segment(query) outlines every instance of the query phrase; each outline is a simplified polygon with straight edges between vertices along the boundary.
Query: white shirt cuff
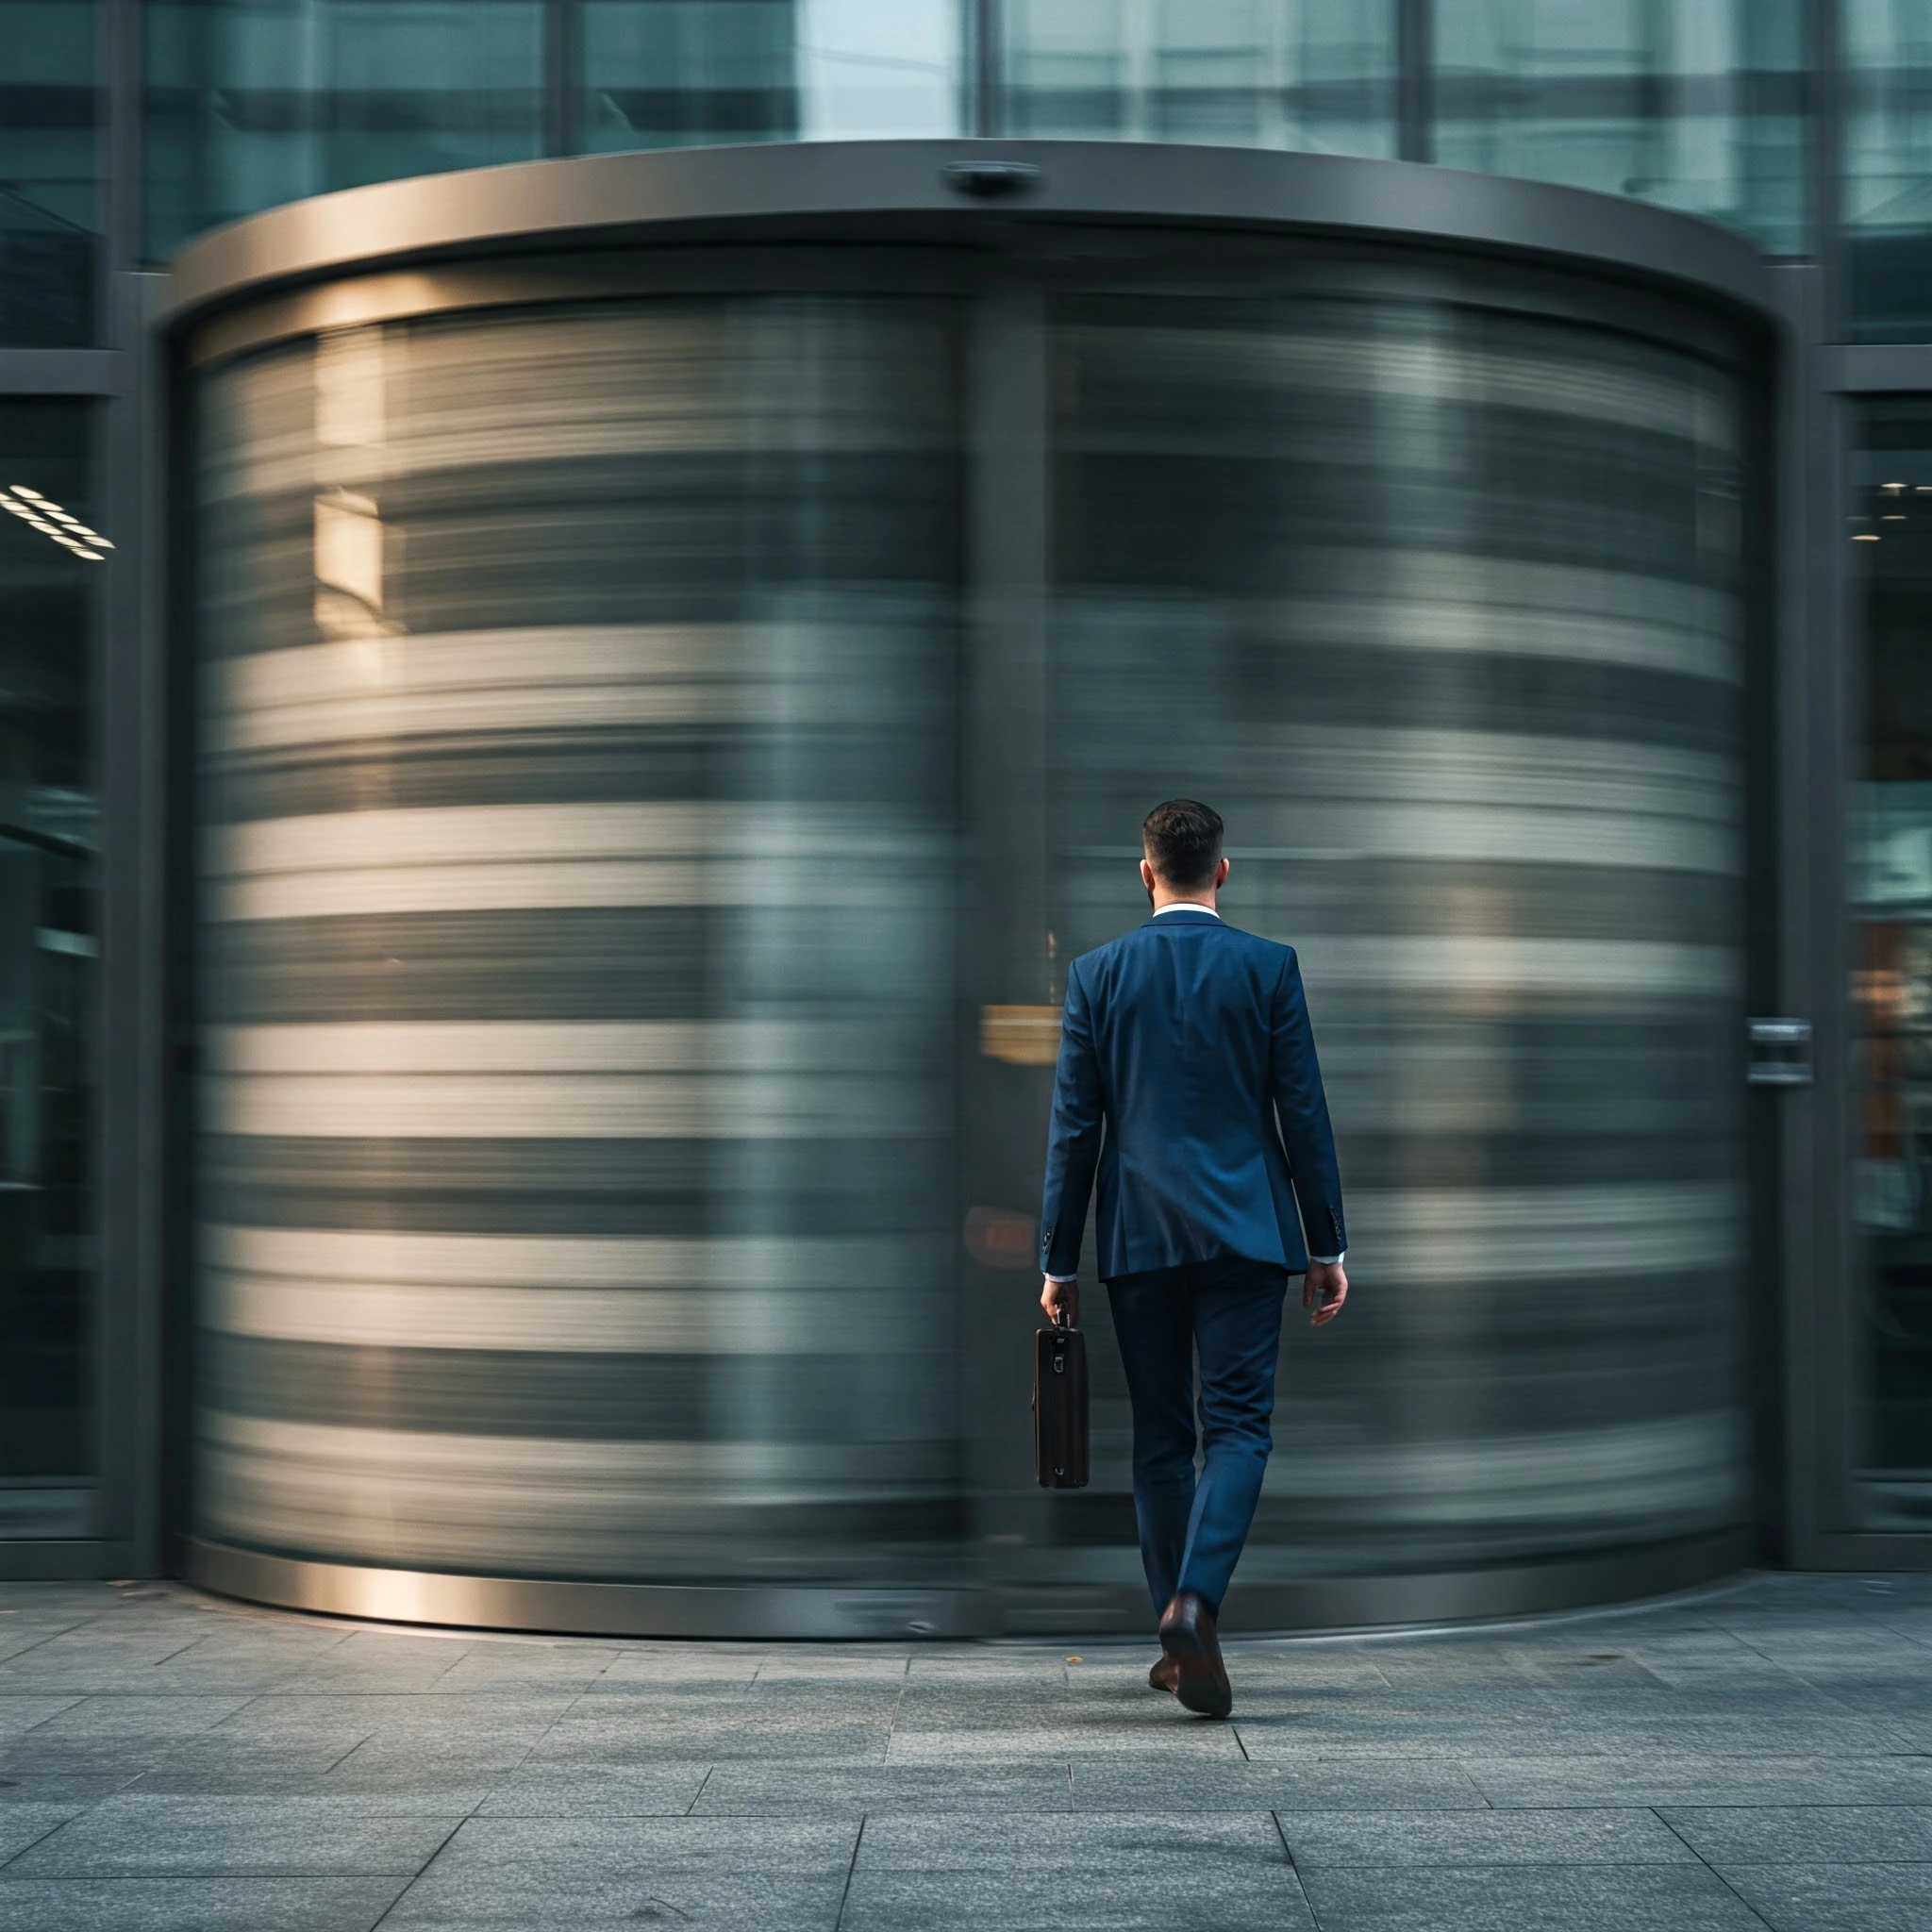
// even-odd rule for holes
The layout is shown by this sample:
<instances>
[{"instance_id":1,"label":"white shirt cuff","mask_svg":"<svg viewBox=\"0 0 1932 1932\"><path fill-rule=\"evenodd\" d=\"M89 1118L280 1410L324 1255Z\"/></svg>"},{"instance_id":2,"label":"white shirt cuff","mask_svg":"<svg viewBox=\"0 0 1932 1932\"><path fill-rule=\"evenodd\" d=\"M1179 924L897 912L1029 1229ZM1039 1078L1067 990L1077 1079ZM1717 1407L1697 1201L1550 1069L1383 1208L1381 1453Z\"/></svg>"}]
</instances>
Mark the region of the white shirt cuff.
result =
<instances>
[{"instance_id":1,"label":"white shirt cuff","mask_svg":"<svg viewBox=\"0 0 1932 1932\"><path fill-rule=\"evenodd\" d=\"M1044 1276L1045 1280L1062 1285L1077 1280L1077 1275L1054 1275L1049 1274Z\"/></svg>"},{"instance_id":2,"label":"white shirt cuff","mask_svg":"<svg viewBox=\"0 0 1932 1932\"><path fill-rule=\"evenodd\" d=\"M1308 1259L1312 1262L1321 1263L1326 1265L1336 1265L1341 1263L1345 1258L1345 1250L1337 1255L1332 1257L1308 1256Z\"/></svg>"}]
</instances>

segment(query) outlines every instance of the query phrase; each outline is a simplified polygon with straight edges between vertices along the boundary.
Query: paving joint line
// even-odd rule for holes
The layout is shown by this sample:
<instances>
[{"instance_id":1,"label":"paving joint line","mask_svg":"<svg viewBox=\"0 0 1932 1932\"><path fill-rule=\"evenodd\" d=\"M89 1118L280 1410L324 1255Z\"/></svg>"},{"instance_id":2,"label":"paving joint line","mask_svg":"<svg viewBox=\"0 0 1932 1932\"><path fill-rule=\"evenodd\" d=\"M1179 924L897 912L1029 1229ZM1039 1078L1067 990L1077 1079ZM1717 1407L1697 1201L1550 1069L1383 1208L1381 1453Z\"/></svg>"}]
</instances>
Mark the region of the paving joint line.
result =
<instances>
[{"instance_id":1,"label":"paving joint line","mask_svg":"<svg viewBox=\"0 0 1932 1932\"><path fill-rule=\"evenodd\" d=\"M1773 1924L1757 1911L1736 1888L1672 1823L1656 1805L1645 1807L1691 1854L1701 1867L1711 1874L1766 1932L1776 1932ZM1727 1807L1732 1808L1757 1808L1753 1807Z\"/></svg>"},{"instance_id":2,"label":"paving joint line","mask_svg":"<svg viewBox=\"0 0 1932 1932\"><path fill-rule=\"evenodd\" d=\"M697 1789L684 1814L686 1818L694 1815L695 1807L716 1768L714 1764L708 1766Z\"/></svg>"},{"instance_id":3,"label":"paving joint line","mask_svg":"<svg viewBox=\"0 0 1932 1932\"><path fill-rule=\"evenodd\" d=\"M418 1870L406 1883L370 1928L370 1932L377 1932L413 1888L428 1872L468 1820L466 1816L457 1821Z\"/></svg>"},{"instance_id":4,"label":"paving joint line","mask_svg":"<svg viewBox=\"0 0 1932 1932\"><path fill-rule=\"evenodd\" d=\"M839 1910L834 1923L833 1932L841 1932L848 1904L858 1859L869 1814L862 1814L857 1834L841 1894Z\"/></svg>"}]
</instances>

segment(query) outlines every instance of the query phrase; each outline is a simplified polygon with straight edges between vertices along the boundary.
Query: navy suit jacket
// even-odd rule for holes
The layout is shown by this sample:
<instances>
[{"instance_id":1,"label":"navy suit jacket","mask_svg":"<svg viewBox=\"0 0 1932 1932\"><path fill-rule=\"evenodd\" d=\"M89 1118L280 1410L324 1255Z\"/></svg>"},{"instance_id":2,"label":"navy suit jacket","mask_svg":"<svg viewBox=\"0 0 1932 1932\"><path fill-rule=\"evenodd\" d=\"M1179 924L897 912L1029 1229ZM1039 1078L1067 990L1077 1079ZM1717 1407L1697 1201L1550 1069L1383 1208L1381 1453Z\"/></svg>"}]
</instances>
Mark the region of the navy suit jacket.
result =
<instances>
[{"instance_id":1,"label":"navy suit jacket","mask_svg":"<svg viewBox=\"0 0 1932 1932\"><path fill-rule=\"evenodd\" d=\"M1337 1256L1346 1247L1338 1164L1295 951L1226 924L1206 910L1175 908L1073 962L1069 969L1041 1224L1041 1272L1065 1277L1076 1274L1086 1214L1097 1173L1101 1279L1236 1255L1302 1273L1309 1253Z\"/></svg>"}]
</instances>

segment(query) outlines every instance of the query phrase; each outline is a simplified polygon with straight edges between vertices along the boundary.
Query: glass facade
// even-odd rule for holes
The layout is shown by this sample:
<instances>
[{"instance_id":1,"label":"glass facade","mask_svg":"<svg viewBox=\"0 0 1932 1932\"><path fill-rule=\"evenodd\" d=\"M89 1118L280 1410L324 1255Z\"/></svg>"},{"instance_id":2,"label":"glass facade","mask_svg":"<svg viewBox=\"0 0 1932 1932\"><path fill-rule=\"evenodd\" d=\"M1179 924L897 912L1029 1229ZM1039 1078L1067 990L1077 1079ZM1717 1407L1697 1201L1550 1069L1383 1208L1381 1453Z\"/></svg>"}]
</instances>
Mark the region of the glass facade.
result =
<instances>
[{"instance_id":1,"label":"glass facade","mask_svg":"<svg viewBox=\"0 0 1932 1932\"><path fill-rule=\"evenodd\" d=\"M1690 0L1690 4L1657 5L1655 0L1434 0L1434 158L1444 165L1544 180L1633 197L1716 220L1744 231L1774 254L1804 253L1807 236L1808 108L1807 11L1801 0Z\"/></svg>"},{"instance_id":2,"label":"glass facade","mask_svg":"<svg viewBox=\"0 0 1932 1932\"><path fill-rule=\"evenodd\" d=\"M159 258L197 232L284 202L374 181L538 158L544 150L545 9L541 0L147 0L142 11L146 92L146 246Z\"/></svg>"},{"instance_id":3,"label":"glass facade","mask_svg":"<svg viewBox=\"0 0 1932 1932\"><path fill-rule=\"evenodd\" d=\"M163 256L197 230L283 201L368 181L568 152L828 139L941 137L963 133L1231 145L1416 158L1633 196L1737 226L1775 254L1809 247L1810 88L1803 0L1435 0L1424 34L1405 51L1396 0L145 0L147 247ZM1916 219L1884 183L1912 187L1924 31L1903 0L1846 0L1851 58L1851 213L1879 235L1908 232ZM1413 82L1407 132L1400 110L1406 60Z\"/></svg>"},{"instance_id":4,"label":"glass facade","mask_svg":"<svg viewBox=\"0 0 1932 1932\"><path fill-rule=\"evenodd\" d=\"M243 1545L404 1567L677 1581L935 1580L958 1558L959 1483L953 1408L954 684L958 526L956 328L950 308L914 299L675 301L349 331L241 364L208 384L203 473L204 878L199 1533Z\"/></svg>"},{"instance_id":5,"label":"glass facade","mask_svg":"<svg viewBox=\"0 0 1932 1932\"><path fill-rule=\"evenodd\" d=\"M1856 1302L1855 1496L1865 1527L1924 1529L1932 1525L1932 656L1926 642L1932 621L1932 399L1889 398L1862 406L1857 416L1850 509L1862 625L1862 703L1851 808L1850 891L1857 940L1852 985L1858 1126L1854 1191L1859 1290Z\"/></svg>"},{"instance_id":6,"label":"glass facade","mask_svg":"<svg viewBox=\"0 0 1932 1932\"><path fill-rule=\"evenodd\" d=\"M91 1149L94 1051L96 829L90 738L95 617L107 547L93 533L95 476L89 454L92 408L69 401L0 399L0 1538L72 1538L96 1534L96 1306Z\"/></svg>"},{"instance_id":7,"label":"glass facade","mask_svg":"<svg viewBox=\"0 0 1932 1932\"><path fill-rule=\"evenodd\" d=\"M998 123L1005 133L1019 136L1198 142L1391 157L1397 152L1396 13L1390 0L1147 0L1132 6L1114 0L1000 0L997 41L1001 61Z\"/></svg>"},{"instance_id":8,"label":"glass facade","mask_svg":"<svg viewBox=\"0 0 1932 1932\"><path fill-rule=\"evenodd\" d=\"M1842 214L1846 228L1847 306L1854 338L1888 341L1932 340L1932 12L1911 0L1842 0L1844 131Z\"/></svg>"},{"instance_id":9,"label":"glass facade","mask_svg":"<svg viewBox=\"0 0 1932 1932\"><path fill-rule=\"evenodd\" d=\"M96 340L97 261L103 212L104 111L99 7L94 0L0 0L0 347L80 345Z\"/></svg>"}]
</instances>

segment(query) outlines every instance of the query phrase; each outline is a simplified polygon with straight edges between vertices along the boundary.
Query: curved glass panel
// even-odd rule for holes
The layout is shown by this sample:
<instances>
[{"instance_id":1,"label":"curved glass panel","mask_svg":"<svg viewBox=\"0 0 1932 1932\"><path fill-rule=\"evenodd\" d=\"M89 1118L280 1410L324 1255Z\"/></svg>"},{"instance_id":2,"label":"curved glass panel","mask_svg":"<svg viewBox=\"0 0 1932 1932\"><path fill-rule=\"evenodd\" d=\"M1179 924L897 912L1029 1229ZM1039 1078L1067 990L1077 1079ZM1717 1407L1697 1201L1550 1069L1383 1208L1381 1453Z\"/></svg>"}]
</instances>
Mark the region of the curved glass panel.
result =
<instances>
[{"instance_id":1,"label":"curved glass panel","mask_svg":"<svg viewBox=\"0 0 1932 1932\"><path fill-rule=\"evenodd\" d=\"M951 1359L955 601L958 531L955 330L944 305L889 299L689 300L358 329L239 365L207 383L202 471L204 927L197 1527L255 1547L413 1568L663 1580L938 1577L958 1547Z\"/></svg>"},{"instance_id":2,"label":"curved glass panel","mask_svg":"<svg viewBox=\"0 0 1932 1932\"><path fill-rule=\"evenodd\" d=\"M1686 356L1596 331L1466 308L1363 299L1245 300L1175 296L1069 299L1056 312L1055 561L1049 674L1055 955L1079 954L1141 919L1138 823L1161 797L1202 796L1224 814L1233 866L1225 916L1299 948L1342 1155L1355 1291L1346 1318L1317 1336L1290 1324L1268 1483L1244 1580L1457 1569L1698 1533L1743 1515L1743 1148L1739 398L1731 380ZM1064 1541L1091 1545L1085 1521L1124 1521L1129 1432L1113 1349L1100 1347L1094 1492L1058 1501Z\"/></svg>"},{"instance_id":3,"label":"curved glass panel","mask_svg":"<svg viewBox=\"0 0 1932 1932\"><path fill-rule=\"evenodd\" d=\"M1450 166L1550 181L1638 198L1724 222L1747 233L1774 253L1800 253L1807 246L1807 10L1800 0L1434 0L1434 159Z\"/></svg>"}]
</instances>

